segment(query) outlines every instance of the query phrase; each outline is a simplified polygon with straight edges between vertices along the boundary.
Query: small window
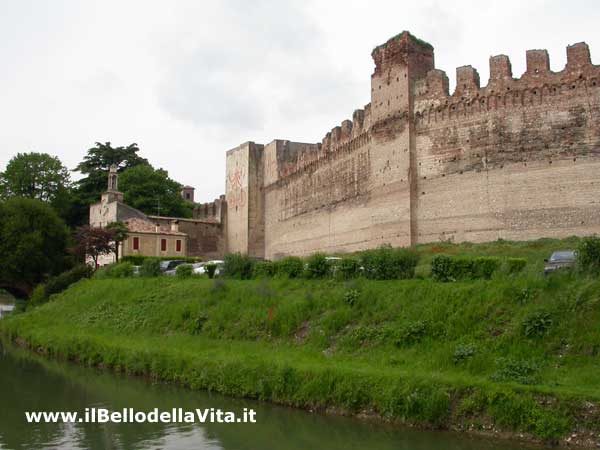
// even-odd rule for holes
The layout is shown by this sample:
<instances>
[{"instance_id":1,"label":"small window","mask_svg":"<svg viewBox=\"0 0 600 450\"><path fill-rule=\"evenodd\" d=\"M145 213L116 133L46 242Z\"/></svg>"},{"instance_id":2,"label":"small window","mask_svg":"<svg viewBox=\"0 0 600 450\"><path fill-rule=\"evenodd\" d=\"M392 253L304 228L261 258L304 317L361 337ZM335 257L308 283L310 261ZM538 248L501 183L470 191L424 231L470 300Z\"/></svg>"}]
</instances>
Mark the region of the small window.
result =
<instances>
[{"instance_id":1,"label":"small window","mask_svg":"<svg viewBox=\"0 0 600 450\"><path fill-rule=\"evenodd\" d=\"M133 250L139 250L139 237L133 237Z\"/></svg>"},{"instance_id":2,"label":"small window","mask_svg":"<svg viewBox=\"0 0 600 450\"><path fill-rule=\"evenodd\" d=\"M161 251L166 251L167 249L167 240L165 239L161 239Z\"/></svg>"},{"instance_id":3,"label":"small window","mask_svg":"<svg viewBox=\"0 0 600 450\"><path fill-rule=\"evenodd\" d=\"M176 250L177 252L181 252L181 240L177 239L179 240L176 240Z\"/></svg>"},{"instance_id":4,"label":"small window","mask_svg":"<svg viewBox=\"0 0 600 450\"><path fill-rule=\"evenodd\" d=\"M191 196L190 197L190 193L186 193L186 199L189 200Z\"/></svg>"}]
</instances>

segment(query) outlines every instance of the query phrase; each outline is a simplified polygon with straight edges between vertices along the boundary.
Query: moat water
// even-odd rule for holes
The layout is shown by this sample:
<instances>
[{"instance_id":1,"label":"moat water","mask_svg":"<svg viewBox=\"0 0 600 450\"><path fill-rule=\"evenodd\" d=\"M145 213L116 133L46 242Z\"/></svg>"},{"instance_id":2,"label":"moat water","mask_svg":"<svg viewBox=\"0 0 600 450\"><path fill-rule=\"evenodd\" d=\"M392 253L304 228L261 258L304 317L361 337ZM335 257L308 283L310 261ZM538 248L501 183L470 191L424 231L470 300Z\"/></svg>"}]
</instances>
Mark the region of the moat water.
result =
<instances>
[{"instance_id":1,"label":"moat water","mask_svg":"<svg viewBox=\"0 0 600 450\"><path fill-rule=\"evenodd\" d=\"M49 361L24 351L0 346L0 449L86 449L263 450L495 450L511 450L524 449L522 445L465 436L451 433L408 430L393 426L362 422L357 419L328 416L247 400L239 400L169 385L152 383L142 379L123 376L55 361ZM105 408L116 411L131 407L138 411L167 410L175 407L193 410L197 408L219 408L230 411L242 412L244 408L253 408L256 412L257 423L168 425L155 423L135 424L30 424L25 421L25 411L77 411L81 413L88 407Z\"/></svg>"}]
</instances>

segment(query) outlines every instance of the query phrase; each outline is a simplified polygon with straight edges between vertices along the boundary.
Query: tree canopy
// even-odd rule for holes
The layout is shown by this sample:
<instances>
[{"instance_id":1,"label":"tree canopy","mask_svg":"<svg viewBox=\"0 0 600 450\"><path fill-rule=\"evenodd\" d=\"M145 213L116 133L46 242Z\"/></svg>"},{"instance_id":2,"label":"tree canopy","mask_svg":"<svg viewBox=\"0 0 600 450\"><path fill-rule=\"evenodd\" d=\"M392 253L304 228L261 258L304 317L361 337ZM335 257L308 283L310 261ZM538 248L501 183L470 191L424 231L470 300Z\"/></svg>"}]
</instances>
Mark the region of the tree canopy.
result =
<instances>
[{"instance_id":1,"label":"tree canopy","mask_svg":"<svg viewBox=\"0 0 600 450\"><path fill-rule=\"evenodd\" d=\"M32 287L43 280L48 276L60 273L65 267L65 258L68 239L68 229L52 207L38 200L19 197L14 197L0 203L0 282Z\"/></svg>"},{"instance_id":2,"label":"tree canopy","mask_svg":"<svg viewBox=\"0 0 600 450\"><path fill-rule=\"evenodd\" d=\"M95 146L88 149L83 161L78 164L75 170L80 172L84 176L77 181L75 192L77 207L80 215L73 220L79 225L85 223L87 215L87 209L89 205L98 201L102 192L106 191L108 171L111 165L115 164L120 172L140 164L149 164L147 160L138 155L139 149L136 143L125 146L113 147L110 142L101 143L96 141Z\"/></svg>"},{"instance_id":3,"label":"tree canopy","mask_svg":"<svg viewBox=\"0 0 600 450\"><path fill-rule=\"evenodd\" d=\"M125 203L150 215L157 215L181 217L192 217L193 205L182 198L180 193L182 185L168 177L168 172L162 169L155 169L148 164L143 164L125 170L119 180L120 189L123 193Z\"/></svg>"},{"instance_id":4,"label":"tree canopy","mask_svg":"<svg viewBox=\"0 0 600 450\"><path fill-rule=\"evenodd\" d=\"M4 199L14 196L25 197L51 203L55 201L69 189L71 184L69 171L58 158L45 153L29 152L31 153L19 153L9 161L5 170L1 174L0 193Z\"/></svg>"}]
</instances>

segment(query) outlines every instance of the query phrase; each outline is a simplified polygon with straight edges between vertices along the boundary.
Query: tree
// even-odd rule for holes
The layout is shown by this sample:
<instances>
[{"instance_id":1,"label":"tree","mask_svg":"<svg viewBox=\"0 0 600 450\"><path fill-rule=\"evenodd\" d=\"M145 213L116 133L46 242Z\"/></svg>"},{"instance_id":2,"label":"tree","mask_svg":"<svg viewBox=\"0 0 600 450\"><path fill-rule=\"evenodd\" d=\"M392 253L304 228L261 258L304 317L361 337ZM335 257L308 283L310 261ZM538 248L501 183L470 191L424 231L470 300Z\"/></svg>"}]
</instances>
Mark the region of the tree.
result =
<instances>
[{"instance_id":1,"label":"tree","mask_svg":"<svg viewBox=\"0 0 600 450\"><path fill-rule=\"evenodd\" d=\"M84 175L81 179L77 181L75 192L77 207L79 214L74 220L80 224L85 223L86 216L88 207L99 200L101 193L105 191L107 187L107 174L110 167L113 163L118 166L120 172L140 164L149 164L147 160L138 155L139 149L137 144L133 143L125 147L112 147L110 142L103 143L96 142L95 146L89 149L83 161L78 164L75 170L80 172Z\"/></svg>"},{"instance_id":2,"label":"tree","mask_svg":"<svg viewBox=\"0 0 600 450\"><path fill-rule=\"evenodd\" d=\"M101 228L91 227L86 225L78 228L76 233L77 251L79 254L91 257L94 263L94 267L98 267L98 258L103 255L107 255L114 252L114 236L112 231L105 228Z\"/></svg>"},{"instance_id":3,"label":"tree","mask_svg":"<svg viewBox=\"0 0 600 450\"><path fill-rule=\"evenodd\" d=\"M112 233L114 241L114 247L115 251L116 261L117 263L119 260L119 244L126 240L129 232L128 227L124 223L120 221L115 221L117 222L112 222L107 225L106 228L108 230Z\"/></svg>"},{"instance_id":4,"label":"tree","mask_svg":"<svg viewBox=\"0 0 600 450\"><path fill-rule=\"evenodd\" d=\"M157 215L179 217L192 217L193 204L181 198L181 185L168 177L168 172L162 169L155 169L148 165L138 165L124 171L119 180L120 189L123 193L125 203L150 215Z\"/></svg>"},{"instance_id":5,"label":"tree","mask_svg":"<svg viewBox=\"0 0 600 450\"><path fill-rule=\"evenodd\" d=\"M0 174L1 182L0 192L4 198L19 196L51 203L70 188L70 175L68 170L58 158L45 153L30 152L32 153L19 153L9 161L5 171Z\"/></svg>"},{"instance_id":6,"label":"tree","mask_svg":"<svg viewBox=\"0 0 600 450\"><path fill-rule=\"evenodd\" d=\"M65 256L68 239L68 231L64 223L53 209L47 204L38 200L19 197L14 197L0 203L0 282L6 286L20 286L22 290L30 290L38 283L44 280L50 275L58 274L65 268L66 260Z\"/></svg>"}]
</instances>

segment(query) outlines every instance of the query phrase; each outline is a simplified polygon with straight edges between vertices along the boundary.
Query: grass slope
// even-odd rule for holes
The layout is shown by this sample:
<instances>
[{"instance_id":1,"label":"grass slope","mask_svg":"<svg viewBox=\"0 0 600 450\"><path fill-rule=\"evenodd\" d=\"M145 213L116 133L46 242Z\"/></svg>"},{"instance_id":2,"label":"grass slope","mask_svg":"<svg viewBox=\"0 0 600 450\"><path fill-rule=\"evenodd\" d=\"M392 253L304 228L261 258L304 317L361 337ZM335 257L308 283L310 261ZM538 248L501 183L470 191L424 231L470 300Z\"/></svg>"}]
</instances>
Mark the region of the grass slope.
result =
<instances>
[{"instance_id":1,"label":"grass slope","mask_svg":"<svg viewBox=\"0 0 600 450\"><path fill-rule=\"evenodd\" d=\"M600 414L590 402L600 401L599 361L600 341L600 280L567 274L543 278L540 274L544 259L551 250L575 247L576 239L566 241L544 240L526 243L501 242L479 245L438 244L418 247L423 263L417 272L426 277L429 260L437 253L528 257L529 265L520 276L497 275L493 280L438 284L426 278L406 281L260 280L249 281L157 278L81 281L43 307L0 321L0 329L11 338L21 340L37 350L93 364L217 391L230 395L251 397L308 408L331 409L356 414L374 414L402 422L465 429L483 429L491 425L497 429L526 432L543 439L558 440L576 429L594 432L600 430Z\"/></svg>"}]
</instances>

